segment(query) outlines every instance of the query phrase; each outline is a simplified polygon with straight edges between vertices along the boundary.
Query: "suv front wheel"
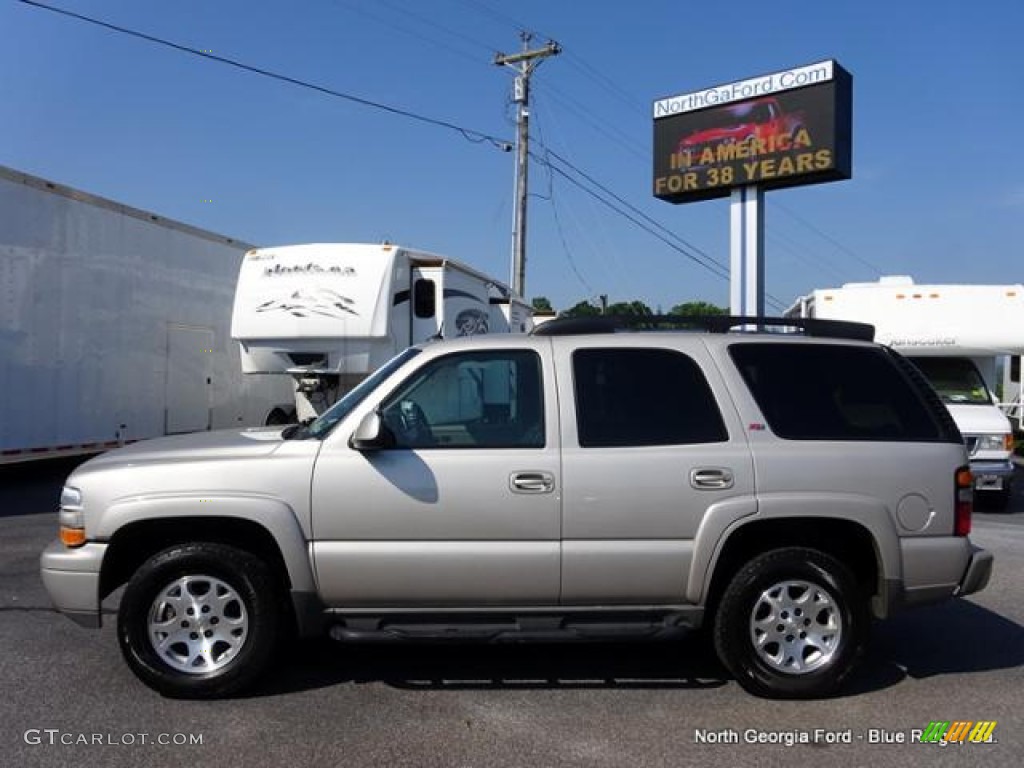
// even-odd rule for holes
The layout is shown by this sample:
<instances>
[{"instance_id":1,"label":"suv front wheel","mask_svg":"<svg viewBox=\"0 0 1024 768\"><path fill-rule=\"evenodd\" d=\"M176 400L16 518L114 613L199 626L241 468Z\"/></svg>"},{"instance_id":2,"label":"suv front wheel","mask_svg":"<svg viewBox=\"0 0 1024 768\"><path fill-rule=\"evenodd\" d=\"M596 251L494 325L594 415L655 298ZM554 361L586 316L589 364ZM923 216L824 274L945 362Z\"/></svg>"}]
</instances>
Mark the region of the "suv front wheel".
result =
<instances>
[{"instance_id":1,"label":"suv front wheel","mask_svg":"<svg viewBox=\"0 0 1024 768\"><path fill-rule=\"evenodd\" d=\"M869 619L867 604L848 568L831 556L815 549L793 547L770 551L753 558L735 575L724 592L714 619L714 645L722 662L746 690L757 695L775 698L813 698L832 694L853 669L866 643Z\"/></svg>"},{"instance_id":2,"label":"suv front wheel","mask_svg":"<svg viewBox=\"0 0 1024 768\"><path fill-rule=\"evenodd\" d=\"M122 653L135 674L154 690L171 697L208 698L231 695L252 682L269 662L275 646L282 615L280 593L267 565L246 551L214 543L202 542L178 545L157 554L143 564L130 581L122 597L118 615L118 634Z\"/></svg>"}]
</instances>

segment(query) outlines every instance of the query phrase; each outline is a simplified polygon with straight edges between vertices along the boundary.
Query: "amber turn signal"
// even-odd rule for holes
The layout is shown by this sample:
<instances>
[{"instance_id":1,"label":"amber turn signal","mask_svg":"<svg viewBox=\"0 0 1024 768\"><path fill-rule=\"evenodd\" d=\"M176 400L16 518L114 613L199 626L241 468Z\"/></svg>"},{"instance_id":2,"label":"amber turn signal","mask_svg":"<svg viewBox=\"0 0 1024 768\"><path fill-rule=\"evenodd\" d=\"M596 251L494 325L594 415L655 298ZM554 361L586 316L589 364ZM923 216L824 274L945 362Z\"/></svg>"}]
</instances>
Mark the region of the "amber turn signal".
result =
<instances>
[{"instance_id":1,"label":"amber turn signal","mask_svg":"<svg viewBox=\"0 0 1024 768\"><path fill-rule=\"evenodd\" d=\"M85 530L81 528L73 528L61 526L59 530L59 537L62 543L68 547L78 547L82 545L86 542Z\"/></svg>"}]
</instances>

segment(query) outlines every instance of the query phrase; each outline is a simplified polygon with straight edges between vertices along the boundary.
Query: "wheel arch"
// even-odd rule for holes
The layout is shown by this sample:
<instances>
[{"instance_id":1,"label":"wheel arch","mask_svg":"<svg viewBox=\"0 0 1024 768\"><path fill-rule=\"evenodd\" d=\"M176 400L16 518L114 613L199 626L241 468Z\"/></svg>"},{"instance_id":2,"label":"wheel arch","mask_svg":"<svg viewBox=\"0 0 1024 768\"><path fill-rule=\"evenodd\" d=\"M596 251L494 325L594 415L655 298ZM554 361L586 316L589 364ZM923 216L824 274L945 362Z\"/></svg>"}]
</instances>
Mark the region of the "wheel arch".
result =
<instances>
[{"instance_id":1,"label":"wheel arch","mask_svg":"<svg viewBox=\"0 0 1024 768\"><path fill-rule=\"evenodd\" d=\"M306 591L312 590L312 574L304 549L301 555L306 561L303 569L297 553L290 552L288 558L282 550L281 543L267 527L251 519L229 516L183 516L157 517L138 520L120 527L110 539L103 561L100 579L100 596L101 600L130 579L139 567L155 554L173 546L196 542L218 543L253 553L267 564L284 589Z\"/></svg>"},{"instance_id":2,"label":"wheel arch","mask_svg":"<svg viewBox=\"0 0 1024 768\"><path fill-rule=\"evenodd\" d=\"M711 564L711 577L703 595L707 616L712 616L723 593L730 582L744 565L756 556L771 550L787 547L805 547L823 552L837 559L849 568L864 596L870 599L880 594L885 587L882 564L875 538L869 529L855 521L830 517L795 517L791 518L758 519L741 524L726 536Z\"/></svg>"}]
</instances>

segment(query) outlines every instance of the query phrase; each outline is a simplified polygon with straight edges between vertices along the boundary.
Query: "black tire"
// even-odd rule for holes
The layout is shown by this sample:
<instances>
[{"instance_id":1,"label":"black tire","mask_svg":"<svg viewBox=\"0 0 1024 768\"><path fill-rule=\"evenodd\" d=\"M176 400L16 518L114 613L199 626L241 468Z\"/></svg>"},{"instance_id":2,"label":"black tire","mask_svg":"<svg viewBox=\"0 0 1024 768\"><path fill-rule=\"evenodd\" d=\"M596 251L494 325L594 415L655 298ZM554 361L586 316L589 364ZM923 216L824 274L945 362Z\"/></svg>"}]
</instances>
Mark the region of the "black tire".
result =
<instances>
[{"instance_id":1,"label":"black tire","mask_svg":"<svg viewBox=\"0 0 1024 768\"><path fill-rule=\"evenodd\" d=\"M714 618L714 644L720 660L748 692L770 698L818 698L834 694L856 665L866 645L870 620L867 603L848 568L831 556L814 549L793 547L769 551L750 560L734 577L723 594Z\"/></svg>"},{"instance_id":2,"label":"black tire","mask_svg":"<svg viewBox=\"0 0 1024 768\"><path fill-rule=\"evenodd\" d=\"M297 419L295 416L279 408L274 408L267 417L265 422L265 426L278 426L296 423Z\"/></svg>"},{"instance_id":3,"label":"black tire","mask_svg":"<svg viewBox=\"0 0 1024 768\"><path fill-rule=\"evenodd\" d=\"M133 672L149 686L167 697L203 699L229 696L250 685L261 673L273 656L284 615L282 593L269 568L250 553L220 544L201 542L178 545L156 554L140 567L128 584L121 599L118 617L118 636L122 653Z\"/></svg>"}]
</instances>

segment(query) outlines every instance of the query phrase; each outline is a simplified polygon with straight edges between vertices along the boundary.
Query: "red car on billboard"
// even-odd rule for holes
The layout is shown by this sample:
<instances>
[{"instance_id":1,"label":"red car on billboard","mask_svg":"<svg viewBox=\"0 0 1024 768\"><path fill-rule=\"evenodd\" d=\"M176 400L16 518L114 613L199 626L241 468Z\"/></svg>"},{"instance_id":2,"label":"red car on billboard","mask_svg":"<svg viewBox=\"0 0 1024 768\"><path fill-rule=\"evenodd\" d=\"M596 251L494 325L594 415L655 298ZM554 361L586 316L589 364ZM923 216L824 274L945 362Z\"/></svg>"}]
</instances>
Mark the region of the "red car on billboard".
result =
<instances>
[{"instance_id":1,"label":"red car on billboard","mask_svg":"<svg viewBox=\"0 0 1024 768\"><path fill-rule=\"evenodd\" d=\"M806 136L803 112L785 112L776 98L767 97L707 110L702 126L682 139L678 146L679 166L692 168L708 164L705 150L709 148L714 151L715 163L723 159L716 147L729 144L756 141L762 142L755 153L762 154L790 149L800 142L799 136Z\"/></svg>"}]
</instances>

